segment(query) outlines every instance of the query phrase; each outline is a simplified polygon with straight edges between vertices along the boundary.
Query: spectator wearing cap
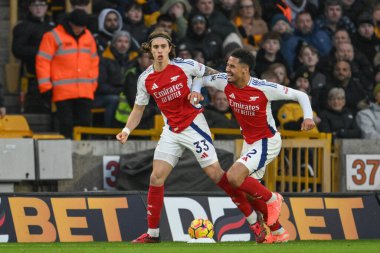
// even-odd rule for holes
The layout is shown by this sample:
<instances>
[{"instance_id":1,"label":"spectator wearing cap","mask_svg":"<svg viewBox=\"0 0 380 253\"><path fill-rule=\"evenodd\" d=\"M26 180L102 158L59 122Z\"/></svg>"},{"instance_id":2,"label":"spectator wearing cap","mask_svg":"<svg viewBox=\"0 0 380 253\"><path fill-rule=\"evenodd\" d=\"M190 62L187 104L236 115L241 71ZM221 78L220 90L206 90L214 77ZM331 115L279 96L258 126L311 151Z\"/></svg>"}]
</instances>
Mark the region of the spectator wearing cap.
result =
<instances>
[{"instance_id":1,"label":"spectator wearing cap","mask_svg":"<svg viewBox=\"0 0 380 253\"><path fill-rule=\"evenodd\" d=\"M281 43L281 37L279 33L273 32L269 32L264 35L261 43L260 48L257 53L255 71L258 76L259 76L269 68L271 64L277 63L281 63L287 66L287 62L283 57L280 51Z\"/></svg>"},{"instance_id":2,"label":"spectator wearing cap","mask_svg":"<svg viewBox=\"0 0 380 253\"><path fill-rule=\"evenodd\" d=\"M192 8L188 1L189 0L166 0L160 10L161 14L167 14L173 18L175 26L174 30L175 30L178 36L178 39L182 39L186 36L187 26L188 28L188 23L187 19L190 13Z\"/></svg>"},{"instance_id":3,"label":"spectator wearing cap","mask_svg":"<svg viewBox=\"0 0 380 253\"><path fill-rule=\"evenodd\" d=\"M57 105L57 114L60 126L60 133L67 138L72 138L73 126L89 126L91 123L91 110L95 91L97 87L99 60L96 49L96 44L90 31L86 27L88 19L85 11L77 9L71 12L63 24L59 25L51 31L44 34L36 59L36 69L40 92L47 98L52 92L52 101Z\"/></svg>"},{"instance_id":4,"label":"spectator wearing cap","mask_svg":"<svg viewBox=\"0 0 380 253\"><path fill-rule=\"evenodd\" d=\"M95 95L94 107L105 107L104 120L104 127L116 127L114 120L116 109L118 105L120 93L124 90L126 72L132 63L131 62L131 58L137 57L137 52L132 52L136 56L131 57L130 46L131 48L131 35L126 31L120 31L115 33L110 46L108 46L101 56L99 70L99 85Z\"/></svg>"},{"instance_id":5,"label":"spectator wearing cap","mask_svg":"<svg viewBox=\"0 0 380 253\"><path fill-rule=\"evenodd\" d=\"M272 19L270 23L270 30L278 33L282 36L284 35L293 33L293 29L290 24L287 18L282 14L276 14Z\"/></svg>"},{"instance_id":6,"label":"spectator wearing cap","mask_svg":"<svg viewBox=\"0 0 380 253\"><path fill-rule=\"evenodd\" d=\"M216 66L221 62L222 58L222 42L220 38L217 34L213 32L213 30L209 28L207 18L203 14L197 13L189 18L190 22L188 29L186 39L183 41L189 44L194 48L198 48L202 49L205 53L206 60L206 64L212 67Z\"/></svg>"},{"instance_id":7,"label":"spectator wearing cap","mask_svg":"<svg viewBox=\"0 0 380 253\"><path fill-rule=\"evenodd\" d=\"M139 44L140 44L146 41L148 33L149 28L145 25L144 20L142 5L139 4L133 1L126 6L123 18L124 18L124 30L128 31L131 35L132 37L136 39Z\"/></svg>"},{"instance_id":8,"label":"spectator wearing cap","mask_svg":"<svg viewBox=\"0 0 380 253\"><path fill-rule=\"evenodd\" d=\"M296 71L296 74L306 73L308 79L310 83L310 93L312 97L312 106L313 110L319 112L322 106L320 103L323 92L327 84L327 76L318 70L318 66L319 58L317 50L311 45L305 44L300 47L298 55L298 59L301 65ZM301 74L304 75L306 74Z\"/></svg>"},{"instance_id":9,"label":"spectator wearing cap","mask_svg":"<svg viewBox=\"0 0 380 253\"><path fill-rule=\"evenodd\" d=\"M361 131L363 139L380 140L380 84L377 84L374 89L373 94L374 98L374 102L371 102L369 108L359 111L357 115L356 116L356 121Z\"/></svg>"},{"instance_id":10,"label":"spectator wearing cap","mask_svg":"<svg viewBox=\"0 0 380 253\"><path fill-rule=\"evenodd\" d=\"M177 57L184 59L193 59L193 51L191 45L188 44L183 42L183 43L178 44L176 48L176 53Z\"/></svg>"},{"instance_id":11,"label":"spectator wearing cap","mask_svg":"<svg viewBox=\"0 0 380 253\"><path fill-rule=\"evenodd\" d=\"M347 16L343 16L343 12L342 5L340 0L324 0L324 11L322 15L317 19L315 23L317 28L326 30L331 38L335 31L339 28L343 28L347 30L351 35L356 33L356 29L355 25Z\"/></svg>"},{"instance_id":12,"label":"spectator wearing cap","mask_svg":"<svg viewBox=\"0 0 380 253\"><path fill-rule=\"evenodd\" d=\"M328 93L327 109L322 111L319 115L322 121L317 125L320 132L332 133L334 139L337 138L360 138L361 134L360 130L355 120L354 115L350 109L346 107L346 100L345 92L343 88L332 88Z\"/></svg>"},{"instance_id":13,"label":"spectator wearing cap","mask_svg":"<svg viewBox=\"0 0 380 253\"><path fill-rule=\"evenodd\" d=\"M370 62L373 63L374 56L380 51L380 40L375 36L374 29L374 24L372 15L368 13L363 13L358 17L357 22L358 32L354 37L352 42L355 48L356 48L365 55Z\"/></svg>"},{"instance_id":14,"label":"spectator wearing cap","mask_svg":"<svg viewBox=\"0 0 380 253\"><path fill-rule=\"evenodd\" d=\"M26 19L16 25L13 31L12 52L17 59L21 60L21 78L23 79L23 83L27 84L27 90L22 91L27 93L26 95L25 107L26 112L33 113L50 112L50 107L43 104L38 90L38 83L36 78L35 61L39 46L43 36L47 32L54 28L54 24L49 21L46 14L48 9L48 4L46 0L30 0L28 3L28 13Z\"/></svg>"},{"instance_id":15,"label":"spectator wearing cap","mask_svg":"<svg viewBox=\"0 0 380 253\"><path fill-rule=\"evenodd\" d=\"M89 29L94 34L97 30L97 26L98 19L97 15L91 13L90 2L90 0L71 0L69 1L71 6L70 12L76 9L80 9L86 11L88 16L88 20L87 29ZM62 13L58 13L55 20L56 24L62 24L67 14L63 12Z\"/></svg>"},{"instance_id":16,"label":"spectator wearing cap","mask_svg":"<svg viewBox=\"0 0 380 253\"><path fill-rule=\"evenodd\" d=\"M238 14L234 17L233 21L235 25L238 29L240 35L243 39L243 44L253 47L257 51L259 50L259 46L261 41L264 34L268 32L268 27L265 21L261 17L262 11L261 6L259 0L239 0L237 4Z\"/></svg>"}]
</instances>

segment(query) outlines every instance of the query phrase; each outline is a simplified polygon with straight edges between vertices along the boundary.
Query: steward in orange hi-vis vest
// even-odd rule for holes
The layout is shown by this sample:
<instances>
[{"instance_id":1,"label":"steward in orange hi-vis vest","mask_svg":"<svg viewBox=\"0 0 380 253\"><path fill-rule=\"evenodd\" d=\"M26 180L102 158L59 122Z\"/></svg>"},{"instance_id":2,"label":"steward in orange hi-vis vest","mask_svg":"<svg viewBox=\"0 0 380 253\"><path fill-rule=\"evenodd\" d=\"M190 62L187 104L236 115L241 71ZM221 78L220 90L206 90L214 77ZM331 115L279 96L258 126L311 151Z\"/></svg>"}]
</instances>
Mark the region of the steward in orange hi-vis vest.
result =
<instances>
[{"instance_id":1,"label":"steward in orange hi-vis vest","mask_svg":"<svg viewBox=\"0 0 380 253\"><path fill-rule=\"evenodd\" d=\"M76 36L67 31L64 25L59 25L50 32L45 33L41 42L38 53L36 57L36 69L40 93L44 93L52 89L53 91L53 102L71 99L82 98L94 99L94 93L97 87L98 70L99 58L97 54L96 45L92 35L86 28L80 35Z\"/></svg>"}]
</instances>

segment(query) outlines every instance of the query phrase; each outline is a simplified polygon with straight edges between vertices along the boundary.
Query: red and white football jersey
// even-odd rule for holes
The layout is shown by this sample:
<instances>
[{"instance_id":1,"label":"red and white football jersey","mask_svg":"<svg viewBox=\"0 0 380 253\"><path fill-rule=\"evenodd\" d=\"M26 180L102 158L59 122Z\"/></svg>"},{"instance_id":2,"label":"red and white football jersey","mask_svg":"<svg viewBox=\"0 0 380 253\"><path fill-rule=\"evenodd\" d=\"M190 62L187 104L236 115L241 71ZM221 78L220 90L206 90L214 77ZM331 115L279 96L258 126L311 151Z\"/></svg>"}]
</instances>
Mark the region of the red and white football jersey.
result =
<instances>
[{"instance_id":1,"label":"red and white football jersey","mask_svg":"<svg viewBox=\"0 0 380 253\"><path fill-rule=\"evenodd\" d=\"M164 118L166 124L168 124L173 132L180 132L189 126L197 115L203 111L203 108L197 108L193 106L187 98L191 88L192 82L192 77L202 77L205 71L205 66L202 64L190 59L174 58L176 59L171 60L168 66L161 72L154 71L153 64L149 67L140 75L137 86L137 93L135 103L139 105L147 105L149 101L149 97L153 96Z\"/></svg>"},{"instance_id":2,"label":"red and white football jersey","mask_svg":"<svg viewBox=\"0 0 380 253\"><path fill-rule=\"evenodd\" d=\"M260 139L272 137L277 131L271 109L271 101L276 100L294 100L300 103L304 112L304 118L312 118L312 111L309 99L305 93L283 86L282 85L251 77L247 85L243 88L237 88L234 84L228 83L226 72L214 75L202 77L203 86L209 86L225 92L230 106L241 128L243 137L248 144L251 144Z\"/></svg>"}]
</instances>

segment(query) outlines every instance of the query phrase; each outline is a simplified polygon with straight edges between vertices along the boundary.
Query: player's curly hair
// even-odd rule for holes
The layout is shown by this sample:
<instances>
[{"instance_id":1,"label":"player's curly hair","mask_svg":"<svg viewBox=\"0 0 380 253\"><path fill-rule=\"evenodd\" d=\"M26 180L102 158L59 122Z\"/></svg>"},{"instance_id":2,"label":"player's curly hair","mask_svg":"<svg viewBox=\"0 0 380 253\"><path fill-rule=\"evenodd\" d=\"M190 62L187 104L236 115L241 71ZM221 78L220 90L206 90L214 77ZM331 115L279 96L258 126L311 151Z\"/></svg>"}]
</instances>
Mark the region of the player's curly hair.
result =
<instances>
[{"instance_id":1,"label":"player's curly hair","mask_svg":"<svg viewBox=\"0 0 380 253\"><path fill-rule=\"evenodd\" d=\"M255 62L256 60L254 55L248 50L239 48L240 49L235 49L231 54L230 56L235 58L239 59L239 62L245 64L249 67L249 71L251 71L255 66Z\"/></svg>"},{"instance_id":2,"label":"player's curly hair","mask_svg":"<svg viewBox=\"0 0 380 253\"><path fill-rule=\"evenodd\" d=\"M150 55L152 58L151 49L152 40L156 38L163 38L167 40L169 45L171 48L170 52L169 53L169 59L172 59L176 57L175 50L175 46L172 42L172 39L170 35L166 32L161 29L158 28L150 34L148 38L148 42L145 42L141 44L141 50L150 54Z\"/></svg>"}]
</instances>

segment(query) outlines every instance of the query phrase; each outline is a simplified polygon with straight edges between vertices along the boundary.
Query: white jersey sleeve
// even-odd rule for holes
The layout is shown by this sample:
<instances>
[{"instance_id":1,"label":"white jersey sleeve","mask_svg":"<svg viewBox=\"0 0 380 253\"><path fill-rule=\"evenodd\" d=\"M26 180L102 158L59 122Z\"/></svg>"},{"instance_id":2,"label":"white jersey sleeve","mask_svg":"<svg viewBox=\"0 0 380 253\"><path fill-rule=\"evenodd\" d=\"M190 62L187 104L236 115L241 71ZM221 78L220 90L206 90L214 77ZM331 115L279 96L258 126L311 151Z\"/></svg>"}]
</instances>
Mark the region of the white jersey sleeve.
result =
<instances>
[{"instance_id":1,"label":"white jersey sleeve","mask_svg":"<svg viewBox=\"0 0 380 253\"><path fill-rule=\"evenodd\" d=\"M249 85L256 88L260 89L266 96L269 101L278 100L290 100L297 101L301 106L303 110L304 115L304 119L308 118L311 119L313 118L313 113L308 95L305 93L276 83L268 82L265 80L255 78L251 78Z\"/></svg>"},{"instance_id":2,"label":"white jersey sleeve","mask_svg":"<svg viewBox=\"0 0 380 253\"><path fill-rule=\"evenodd\" d=\"M135 104L140 105L147 105L149 102L150 96L148 92L147 91L145 83L146 78L149 72L149 69L148 69L142 73L139 77L137 83L137 92L135 102Z\"/></svg>"},{"instance_id":3,"label":"white jersey sleeve","mask_svg":"<svg viewBox=\"0 0 380 253\"><path fill-rule=\"evenodd\" d=\"M184 71L187 74L194 77L201 77L204 75L205 69L205 65L194 60L190 59L175 58L173 61L174 64L181 67Z\"/></svg>"},{"instance_id":4,"label":"white jersey sleeve","mask_svg":"<svg viewBox=\"0 0 380 253\"><path fill-rule=\"evenodd\" d=\"M226 87L228 82L227 79L227 74L225 73L220 73L212 75L206 76L205 75L202 79L198 79L197 82L200 80L202 86L207 87L212 87L218 89L216 90L224 91L225 87Z\"/></svg>"}]
</instances>

